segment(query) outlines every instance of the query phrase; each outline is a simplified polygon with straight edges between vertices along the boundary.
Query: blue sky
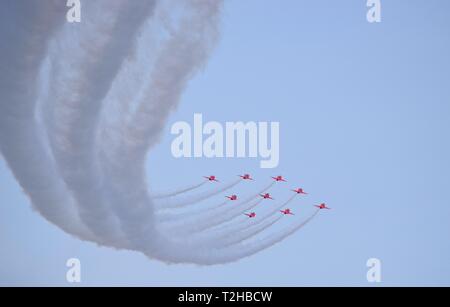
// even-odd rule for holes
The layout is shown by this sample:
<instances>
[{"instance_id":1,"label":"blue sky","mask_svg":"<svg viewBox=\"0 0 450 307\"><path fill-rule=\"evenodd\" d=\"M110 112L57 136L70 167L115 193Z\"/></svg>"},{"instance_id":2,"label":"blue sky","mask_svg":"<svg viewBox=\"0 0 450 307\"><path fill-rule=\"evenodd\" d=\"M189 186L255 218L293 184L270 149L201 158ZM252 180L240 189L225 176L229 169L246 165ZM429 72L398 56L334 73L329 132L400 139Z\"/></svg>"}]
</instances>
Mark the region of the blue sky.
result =
<instances>
[{"instance_id":1,"label":"blue sky","mask_svg":"<svg viewBox=\"0 0 450 307\"><path fill-rule=\"evenodd\" d=\"M448 243L450 208L447 193L450 176L449 116L450 78L450 4L446 1L382 1L382 22L374 25L367 22L365 1L228 0L225 4L220 42L208 64L190 83L183 96L179 107L170 118L162 141L150 154L147 167L151 190L161 190L197 181L200 176L214 174L227 180L244 171L251 172L257 180L254 185L263 184L273 175L283 174L289 181L285 187L276 187L272 194L282 199L288 196L287 187L303 186L310 196L291 204L294 211L307 213L313 203L326 201L333 210L322 213L303 229L276 246L236 263L210 267L187 265L167 265L148 259L139 253L113 250L80 241L67 235L34 212L4 162L0 161L0 244L0 285L65 285L66 259L73 257L80 258L82 266L82 285L217 286L241 286L366 285L366 260L376 256L382 263L382 285L450 285L450 248ZM275 170L260 170L258 159L174 159L170 152L170 124L180 120L191 122L195 112L202 113L205 121L279 121L281 129L280 164ZM255 187L247 186L235 191L241 193L254 191Z\"/></svg>"}]
</instances>

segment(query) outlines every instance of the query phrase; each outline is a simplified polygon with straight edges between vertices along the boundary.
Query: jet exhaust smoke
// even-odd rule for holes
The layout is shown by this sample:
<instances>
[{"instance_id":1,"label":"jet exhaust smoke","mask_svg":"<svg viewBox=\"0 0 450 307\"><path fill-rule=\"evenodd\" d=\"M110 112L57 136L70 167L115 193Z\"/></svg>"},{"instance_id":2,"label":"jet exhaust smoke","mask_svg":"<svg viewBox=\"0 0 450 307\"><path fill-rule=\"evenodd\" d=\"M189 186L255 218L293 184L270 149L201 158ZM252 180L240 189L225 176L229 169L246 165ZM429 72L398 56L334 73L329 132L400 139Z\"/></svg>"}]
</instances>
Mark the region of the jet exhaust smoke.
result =
<instances>
[{"instance_id":1,"label":"jet exhaust smoke","mask_svg":"<svg viewBox=\"0 0 450 307\"><path fill-rule=\"evenodd\" d=\"M144 169L148 151L158 142L167 118L176 107L187 83L206 63L218 39L222 0L148 1L100 0L84 2L82 21L76 28L65 22L65 1L14 0L8 2L8 6L0 11L0 36L5 43L0 65L0 149L13 174L37 211L47 220L75 237L113 248L140 251L150 258L169 263L190 263L209 265L231 262L254 254L279 242L309 222L317 212L305 221L260 239L253 239L280 219L272 214L247 227L226 224L260 203L259 194L271 189L273 182L263 188L258 194L229 207L230 201L224 201L202 213L173 214L178 210L211 198L239 184L241 179L196 196L189 201L171 200L202 187L206 181L164 194L150 194ZM23 37L16 36L17 30Z\"/></svg>"}]
</instances>

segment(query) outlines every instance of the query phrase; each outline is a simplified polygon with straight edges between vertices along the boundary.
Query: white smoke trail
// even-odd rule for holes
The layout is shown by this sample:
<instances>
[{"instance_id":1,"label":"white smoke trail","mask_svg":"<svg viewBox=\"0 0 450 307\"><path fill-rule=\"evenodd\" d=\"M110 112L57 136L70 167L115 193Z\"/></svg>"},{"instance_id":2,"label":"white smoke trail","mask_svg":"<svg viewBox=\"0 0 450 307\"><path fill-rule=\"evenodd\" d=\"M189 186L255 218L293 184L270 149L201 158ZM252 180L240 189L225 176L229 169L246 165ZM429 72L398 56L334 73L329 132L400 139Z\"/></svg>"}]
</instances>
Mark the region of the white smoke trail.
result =
<instances>
[{"instance_id":1,"label":"white smoke trail","mask_svg":"<svg viewBox=\"0 0 450 307\"><path fill-rule=\"evenodd\" d=\"M190 236L189 243L193 246L200 247L205 246L209 246L212 248L218 248L218 249L242 242L254 236L270 227L283 217L279 215L278 216L274 216L270 219L267 219L253 226L248 226L248 224L252 219L246 217L219 228L213 229L207 232L198 232ZM239 225L246 225L245 230L243 231L237 231L233 230Z\"/></svg>"},{"instance_id":2,"label":"white smoke trail","mask_svg":"<svg viewBox=\"0 0 450 307\"><path fill-rule=\"evenodd\" d=\"M48 103L53 112L46 124L53 152L60 169L63 179L77 201L83 221L99 237L103 240L102 244L123 247L118 242L124 240L119 230L118 222L110 211L103 197L101 176L94 148L95 134L102 105L102 100L106 95L123 61L131 52L135 45L134 39L142 23L153 11L154 1L98 0L84 4L85 13L81 24L75 28L68 24L55 40L57 44L51 50L52 65L50 81L52 85ZM77 41L73 41L73 36L79 37Z\"/></svg>"},{"instance_id":3,"label":"white smoke trail","mask_svg":"<svg viewBox=\"0 0 450 307\"><path fill-rule=\"evenodd\" d=\"M169 209L186 207L187 206L201 203L201 202L213 197L226 191L234 187L239 184L243 180L239 179L211 192L206 192L199 195L190 196L186 199L175 202L169 202L171 201L166 202L156 203L155 206L156 209Z\"/></svg>"},{"instance_id":4,"label":"white smoke trail","mask_svg":"<svg viewBox=\"0 0 450 307\"><path fill-rule=\"evenodd\" d=\"M197 189L207 183L207 181L204 181L197 184L196 184L170 192L153 195L150 197L155 200L163 198L168 198L172 197L189 192L193 190Z\"/></svg>"},{"instance_id":5,"label":"white smoke trail","mask_svg":"<svg viewBox=\"0 0 450 307\"><path fill-rule=\"evenodd\" d=\"M283 216L278 216L270 220L265 220L243 231L230 234L224 236L221 243L226 246L243 242L243 241L252 237L267 229L279 221L282 217Z\"/></svg>"},{"instance_id":6,"label":"white smoke trail","mask_svg":"<svg viewBox=\"0 0 450 307\"><path fill-rule=\"evenodd\" d=\"M294 200L298 194L294 194L281 204L270 211L262 215L259 215L255 218L250 219L247 223L235 223L219 228L222 234L222 238L232 238L229 242L236 243L253 236L273 225L275 223L283 217L280 214L280 210L285 208L288 204ZM213 240L216 242L221 242L220 235ZM279 217L273 218L276 214Z\"/></svg>"},{"instance_id":7,"label":"white smoke trail","mask_svg":"<svg viewBox=\"0 0 450 307\"><path fill-rule=\"evenodd\" d=\"M7 45L0 66L5 74L1 79L0 148L11 169L38 211L47 219L67 232L100 244L139 251L151 258L173 263L218 264L237 260L275 244L307 223L293 225L283 231L261 240L253 240L254 236L273 224L275 220L264 220L234 237L228 236L232 225L223 225L263 201L254 196L230 208L222 203L186 223L193 216L191 212L173 222L171 209L166 215L155 214L155 208L148 192L145 170L147 152L158 140L168 115L177 105L184 88L191 77L203 67L217 40L217 31L222 1L201 0L169 1L159 2L158 13L154 21L149 21L155 3L151 1L100 0L84 3L82 23L75 26L66 24L61 31L55 32L64 17L65 7L58 2L18 1L8 4L7 10L0 12L2 38L11 43ZM36 82L44 58L48 59L47 92L38 92ZM240 180L218 190L200 195L196 202L208 199L237 184ZM10 12L17 14L14 31L19 30L23 36L15 39L8 20ZM38 126L36 104L38 100L43 101L42 119L44 126ZM166 32L158 36L147 27L161 23ZM257 194L265 192L272 186L273 182ZM52 43L48 52L47 44L51 39ZM144 57L152 57L152 61L146 61ZM25 6L32 11L22 10ZM219 237L226 239L213 241Z\"/></svg>"},{"instance_id":8,"label":"white smoke trail","mask_svg":"<svg viewBox=\"0 0 450 307\"><path fill-rule=\"evenodd\" d=\"M320 210L316 210L312 215L302 222L294 223L282 231L274 233L261 240L255 240L251 242L235 244L224 248L212 248L209 246L198 246L193 250L185 250L182 255L176 253L176 251L184 245L187 246L192 246L194 242L189 242L189 238L187 238L183 241L178 241L174 242L170 241L164 244L160 242L161 249L159 251L155 251L155 256L159 257L164 256L166 262L176 263L185 262L207 265L221 264L236 261L250 256L274 245L282 241L312 221Z\"/></svg>"},{"instance_id":9,"label":"white smoke trail","mask_svg":"<svg viewBox=\"0 0 450 307\"><path fill-rule=\"evenodd\" d=\"M234 230L236 232L244 231L244 230L257 224L260 224L274 215L279 213L280 210L285 209L286 206L295 199L298 194L294 194L284 202L281 205L277 206L270 211L264 214L260 215L259 215L253 219L247 224L240 224L238 228L237 226Z\"/></svg>"},{"instance_id":10,"label":"white smoke trail","mask_svg":"<svg viewBox=\"0 0 450 307\"><path fill-rule=\"evenodd\" d=\"M39 78L39 71L47 50L49 40L63 22L66 6L60 1L40 1L34 0L28 1L19 0L7 2L7 7L0 10L0 32L2 43L2 55L0 59L0 67L2 74L0 81L0 148L4 157L21 186L30 198L36 210L44 217L67 232L83 239L92 239L92 235L84 226L77 216L73 202L63 183L59 178L53 159L48 153L47 144L41 137L41 129L36 119L36 106L38 90L35 80Z\"/></svg>"},{"instance_id":11,"label":"white smoke trail","mask_svg":"<svg viewBox=\"0 0 450 307\"><path fill-rule=\"evenodd\" d=\"M215 221L192 228L187 227L182 230L193 232L193 239L195 239L195 244L200 245L209 244L213 246L228 246L235 243L241 242L265 230L274 224L284 216L280 216L280 209L294 199L296 195L293 195L286 201L282 205L278 206L277 210L273 210L269 213L265 214L262 218L245 218L245 220L239 220L231 223L219 224ZM262 198L252 205L253 207L260 203ZM203 231L207 229L211 229L208 233ZM184 214L181 216L187 218Z\"/></svg>"},{"instance_id":12,"label":"white smoke trail","mask_svg":"<svg viewBox=\"0 0 450 307\"><path fill-rule=\"evenodd\" d=\"M188 229L193 232L196 232L215 227L226 227L221 224L234 218L248 210L253 208L262 202L263 199L259 199L254 202L253 201L263 193L270 189L276 182L272 182L257 193L250 196L241 201L232 204L228 209L223 207L230 202L228 201L223 202L211 207L203 208L199 210L191 210L187 212L177 213L172 212L159 214L158 217L161 223L166 224L161 226L165 231L176 232L180 231L184 232ZM221 223L217 224L207 221L215 221L220 218Z\"/></svg>"},{"instance_id":13,"label":"white smoke trail","mask_svg":"<svg viewBox=\"0 0 450 307\"><path fill-rule=\"evenodd\" d=\"M170 222L178 223L178 225L173 225L169 223L165 224L163 229L168 232L175 233L192 233L201 232L211 228L217 227L223 223L230 221L235 218L241 215L245 212L255 207L263 201L263 199L256 199L258 200L249 203L245 203L246 207L244 208L238 206L234 206L231 208L223 208L217 213L218 209L213 212L208 211L190 218L179 219L174 221L172 219ZM223 225L224 227L227 225Z\"/></svg>"},{"instance_id":14,"label":"white smoke trail","mask_svg":"<svg viewBox=\"0 0 450 307\"><path fill-rule=\"evenodd\" d=\"M182 90L192 74L202 66L216 38L216 21L221 4L220 1L191 0L182 2L183 8L183 15L178 22L176 28L158 52L148 88L142 95L141 101L125 129L120 133L121 137L114 147L109 148L108 157L104 159L102 165L106 178L109 178L109 189L111 203L122 224L122 228L130 241L134 242L136 247L152 254L153 249L160 249L153 238L159 235L152 235L154 223L152 205L147 192L145 176L143 172L147 150L157 141L161 130L168 115L178 101ZM125 205L132 202L140 205L132 208ZM165 243L171 238L164 238Z\"/></svg>"},{"instance_id":15,"label":"white smoke trail","mask_svg":"<svg viewBox=\"0 0 450 307\"><path fill-rule=\"evenodd\" d=\"M197 216L202 214L215 212L219 209L222 208L222 209L227 205L233 205L230 200L226 200L214 206L203 209L193 210L191 210L187 212L176 213L170 212L168 215L166 212L160 213L162 212L158 212L156 213L158 221L158 222L162 223L166 223L170 221L173 222L184 223L187 219L191 219L197 217Z\"/></svg>"},{"instance_id":16,"label":"white smoke trail","mask_svg":"<svg viewBox=\"0 0 450 307\"><path fill-rule=\"evenodd\" d=\"M260 204L264 199L259 195L269 190L276 182L272 182L257 193L238 203L230 208L219 208L215 210L202 213L192 217L187 217L181 221L180 219L169 221L165 224L161 226L164 230L172 233L187 232L197 232L206 230L210 228L217 227L221 224L230 221L238 216Z\"/></svg>"},{"instance_id":17,"label":"white smoke trail","mask_svg":"<svg viewBox=\"0 0 450 307\"><path fill-rule=\"evenodd\" d=\"M255 229L255 227L261 227L262 225L262 230L268 227L264 227L263 225L267 225L267 221L271 219L274 215L279 214L281 209L282 209L292 201L296 198L297 194L294 194L283 203L272 210L262 215L258 214L255 218L249 219L244 223L244 222L239 221L235 223L229 223L224 225L220 224L215 224L209 228L213 228L212 233L208 235L210 238L214 238L214 242L221 242L220 238L225 237L236 234L239 236L240 233L245 232L250 229ZM272 225L269 221L269 227Z\"/></svg>"}]
</instances>

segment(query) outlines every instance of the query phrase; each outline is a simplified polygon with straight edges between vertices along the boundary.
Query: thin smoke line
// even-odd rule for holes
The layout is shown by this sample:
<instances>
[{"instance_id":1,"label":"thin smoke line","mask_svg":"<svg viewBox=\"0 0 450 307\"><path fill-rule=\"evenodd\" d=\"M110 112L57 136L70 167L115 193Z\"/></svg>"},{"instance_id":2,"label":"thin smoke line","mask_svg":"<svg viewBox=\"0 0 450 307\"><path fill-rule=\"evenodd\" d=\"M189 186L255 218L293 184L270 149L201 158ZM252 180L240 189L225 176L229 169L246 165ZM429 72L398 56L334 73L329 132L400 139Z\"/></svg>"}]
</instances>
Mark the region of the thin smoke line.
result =
<instances>
[{"instance_id":1,"label":"thin smoke line","mask_svg":"<svg viewBox=\"0 0 450 307\"><path fill-rule=\"evenodd\" d=\"M180 194L184 194L185 193L196 189L202 186L208 182L206 180L199 183L183 188L176 190L175 191L161 194L157 194L150 197L155 200L163 198L168 198L176 196Z\"/></svg>"}]
</instances>

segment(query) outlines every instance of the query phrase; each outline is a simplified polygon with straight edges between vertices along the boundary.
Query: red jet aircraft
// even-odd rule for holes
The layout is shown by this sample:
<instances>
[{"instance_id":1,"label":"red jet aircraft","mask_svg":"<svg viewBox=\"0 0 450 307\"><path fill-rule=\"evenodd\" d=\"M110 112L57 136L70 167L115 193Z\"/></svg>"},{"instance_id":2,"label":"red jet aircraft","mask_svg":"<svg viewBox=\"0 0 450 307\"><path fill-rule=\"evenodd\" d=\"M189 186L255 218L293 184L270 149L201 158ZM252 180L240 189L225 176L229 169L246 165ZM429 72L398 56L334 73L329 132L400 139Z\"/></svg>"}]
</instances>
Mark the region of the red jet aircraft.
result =
<instances>
[{"instance_id":1,"label":"red jet aircraft","mask_svg":"<svg viewBox=\"0 0 450 307\"><path fill-rule=\"evenodd\" d=\"M245 180L253 180L253 177L252 179L250 174L243 174L245 175L240 175L238 176Z\"/></svg>"},{"instance_id":2,"label":"red jet aircraft","mask_svg":"<svg viewBox=\"0 0 450 307\"><path fill-rule=\"evenodd\" d=\"M309 193L306 193L302 188L298 188L291 191L298 193L296 194L302 194L306 195Z\"/></svg>"},{"instance_id":3,"label":"red jet aircraft","mask_svg":"<svg viewBox=\"0 0 450 307\"><path fill-rule=\"evenodd\" d=\"M273 199L269 193L264 193L266 194L260 194L260 196L264 199L269 199L273 200Z\"/></svg>"},{"instance_id":4,"label":"red jet aircraft","mask_svg":"<svg viewBox=\"0 0 450 307\"><path fill-rule=\"evenodd\" d=\"M323 204L317 205L314 206L320 209L328 209L328 210L332 208L327 207L325 203L321 203Z\"/></svg>"},{"instance_id":5,"label":"red jet aircraft","mask_svg":"<svg viewBox=\"0 0 450 307\"><path fill-rule=\"evenodd\" d=\"M289 208L288 209L282 210L279 211L285 215L294 215Z\"/></svg>"},{"instance_id":6,"label":"red jet aircraft","mask_svg":"<svg viewBox=\"0 0 450 307\"><path fill-rule=\"evenodd\" d=\"M233 195L229 196L224 196L230 200L234 201L237 200L238 196L237 198L237 195Z\"/></svg>"},{"instance_id":7,"label":"red jet aircraft","mask_svg":"<svg viewBox=\"0 0 450 307\"><path fill-rule=\"evenodd\" d=\"M272 179L274 179L276 181L281 181L286 182L286 180L281 176L275 176L277 177L272 177Z\"/></svg>"},{"instance_id":8,"label":"red jet aircraft","mask_svg":"<svg viewBox=\"0 0 450 307\"><path fill-rule=\"evenodd\" d=\"M205 176L203 177L210 181L220 182L216 179L216 176L212 175L210 176Z\"/></svg>"},{"instance_id":9,"label":"red jet aircraft","mask_svg":"<svg viewBox=\"0 0 450 307\"><path fill-rule=\"evenodd\" d=\"M250 212L252 213L246 213L244 214L250 218L255 218L256 217L256 213L254 212Z\"/></svg>"}]
</instances>

